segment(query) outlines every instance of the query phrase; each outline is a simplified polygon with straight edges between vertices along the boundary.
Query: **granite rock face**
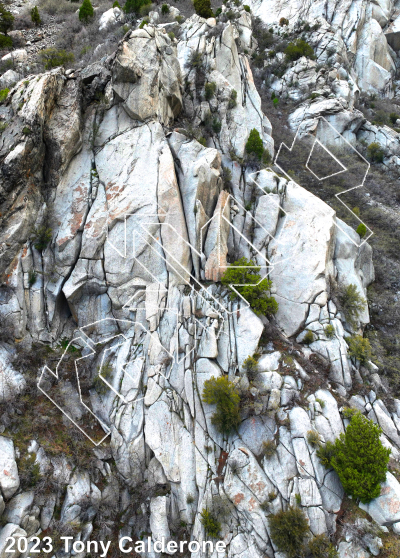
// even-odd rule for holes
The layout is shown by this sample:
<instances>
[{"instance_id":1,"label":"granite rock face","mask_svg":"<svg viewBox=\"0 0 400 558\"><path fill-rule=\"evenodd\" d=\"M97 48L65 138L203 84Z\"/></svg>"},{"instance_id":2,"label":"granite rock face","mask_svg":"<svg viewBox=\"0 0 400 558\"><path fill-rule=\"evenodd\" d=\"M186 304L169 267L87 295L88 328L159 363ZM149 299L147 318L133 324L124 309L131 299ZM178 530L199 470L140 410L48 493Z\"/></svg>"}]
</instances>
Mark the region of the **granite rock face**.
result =
<instances>
[{"instance_id":1,"label":"granite rock face","mask_svg":"<svg viewBox=\"0 0 400 558\"><path fill-rule=\"evenodd\" d=\"M19 345L32 352L39 343L51 346L48 368L35 371L44 402L46 393L60 408L58 428L75 428L91 440L89 462L56 437L58 452L35 439L18 449L6 432L0 439L0 510L6 523L0 534L0 556L4 556L5 537L72 529L78 540L87 540L98 525L105 539L115 533L138 538L148 532L154 541L184 537L201 541L208 538L201 518L203 510L212 509L221 523L220 535L231 558L282 558L270 537L268 515L298 504L308 518L311 535L334 534L345 492L335 472L322 466L309 436L314 432L322 444L337 439L348 424L338 400L346 399L359 376L358 365L349 358L346 337L353 332L332 299L330 285L333 279L340 285L354 284L363 296L374 277L371 248L352 244L334 210L307 190L271 169L243 163L249 130L258 130L264 149L273 154L272 128L255 86L249 60L242 47L254 49L251 17L241 9L236 19L222 24L193 15L181 25L179 39L171 39L163 25L146 25L127 34L114 55L83 71L77 80L59 68L15 85L2 109L8 124L2 135L0 195L4 225L0 231L2 283L0 313L7 334L0 351L2 398L12 401L28 380L11 361ZM256 262L263 278L269 276L279 308L275 317L258 316L245 301L219 283L225 268L241 256ZM242 395L241 419L236 431L221 434L214 421L215 406L202 401L205 381L227 376ZM388 411L378 392L369 396L354 395L348 402L381 426L383 443L400 457L400 414ZM368 513L381 526L400 523L396 508L400 484L389 474L380 497L368 505ZM334 35L338 48L353 48L350 21L365 31L372 21L384 21L391 9L376 11L360 23L341 7L321 27L325 34L336 25L348 31L346 41L337 30ZM350 93L345 101L330 98L308 113L308 122L325 110L355 131L361 123ZM197 127L211 116L216 132L206 140L180 126L183 113ZM300 60L293 71L304 84L317 78L316 64ZM390 54L382 45L374 61L391 76ZM364 552L353 543L340 541L341 556ZM213 98L206 100L198 79L216 85ZM252 375L244 361L256 353L259 368ZM356 325L359 332L370 321L367 308ZM43 484L43 491L26 488L32 477ZM113 26L114 8L102 24ZM102 103L89 100L96 91L101 93ZM301 122L296 112L290 116L293 126ZM303 344L309 330L314 335L311 343ZM362 78L372 85L372 70ZM326 325L333 325L334 336L327 335Z\"/></svg>"}]
</instances>

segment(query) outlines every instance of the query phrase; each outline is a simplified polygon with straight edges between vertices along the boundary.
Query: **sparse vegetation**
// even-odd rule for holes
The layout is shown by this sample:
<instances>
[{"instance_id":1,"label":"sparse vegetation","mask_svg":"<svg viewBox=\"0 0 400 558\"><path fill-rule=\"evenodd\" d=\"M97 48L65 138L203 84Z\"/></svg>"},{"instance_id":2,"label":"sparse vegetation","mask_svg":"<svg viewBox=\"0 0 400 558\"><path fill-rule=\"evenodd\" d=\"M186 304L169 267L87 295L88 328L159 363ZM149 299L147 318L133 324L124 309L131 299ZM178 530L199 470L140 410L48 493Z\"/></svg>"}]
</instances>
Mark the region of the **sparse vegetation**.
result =
<instances>
[{"instance_id":1,"label":"sparse vegetation","mask_svg":"<svg viewBox=\"0 0 400 558\"><path fill-rule=\"evenodd\" d=\"M324 328L324 332L326 336L328 339L332 339L333 338L335 334L335 330L332 324L327 324Z\"/></svg>"},{"instance_id":2,"label":"sparse vegetation","mask_svg":"<svg viewBox=\"0 0 400 558\"><path fill-rule=\"evenodd\" d=\"M364 310L366 306L367 302L360 294L355 284L350 284L346 286L341 288L338 293L338 299L342 308L347 322L352 326L356 326L358 320L360 315Z\"/></svg>"},{"instance_id":3,"label":"sparse vegetation","mask_svg":"<svg viewBox=\"0 0 400 558\"><path fill-rule=\"evenodd\" d=\"M277 449L275 441L271 440L269 440L263 442L263 453L264 457L268 460L269 459L275 454Z\"/></svg>"},{"instance_id":4,"label":"sparse vegetation","mask_svg":"<svg viewBox=\"0 0 400 558\"><path fill-rule=\"evenodd\" d=\"M237 106L237 92L236 90L232 90L231 93L230 98L228 102L228 109L232 110L234 108Z\"/></svg>"},{"instance_id":5,"label":"sparse vegetation","mask_svg":"<svg viewBox=\"0 0 400 558\"><path fill-rule=\"evenodd\" d=\"M260 271L260 267L256 266L252 260L248 261L243 257L228 267L221 279L221 283L227 286L236 285L235 289L250 305L253 310L256 314L275 314L278 309L278 304L275 299L267 294L271 290L272 282L267 278L261 279ZM236 298L237 294L233 291L230 296L232 300Z\"/></svg>"},{"instance_id":6,"label":"sparse vegetation","mask_svg":"<svg viewBox=\"0 0 400 558\"><path fill-rule=\"evenodd\" d=\"M308 345L309 345L314 342L315 339L314 334L311 330L307 330L307 331L303 339L303 342Z\"/></svg>"},{"instance_id":7,"label":"sparse vegetation","mask_svg":"<svg viewBox=\"0 0 400 558\"><path fill-rule=\"evenodd\" d=\"M361 502L366 503L379 496L381 483L385 481L390 454L390 449L384 448L380 439L382 431L379 426L368 419L359 412L355 412L351 419L345 433L335 440L335 443L327 442L326 446L319 449L317 454L324 466L333 467L337 473L347 493Z\"/></svg>"},{"instance_id":8,"label":"sparse vegetation","mask_svg":"<svg viewBox=\"0 0 400 558\"><path fill-rule=\"evenodd\" d=\"M8 48L8 49L12 48L13 44L11 37L7 36L9 35L0 34L0 49L3 49Z\"/></svg>"},{"instance_id":9,"label":"sparse vegetation","mask_svg":"<svg viewBox=\"0 0 400 558\"><path fill-rule=\"evenodd\" d=\"M372 356L372 351L370 343L368 339L363 337L360 335L356 335L346 338L346 342L348 343L349 347L349 352L350 356L359 361L363 365L368 363Z\"/></svg>"},{"instance_id":10,"label":"sparse vegetation","mask_svg":"<svg viewBox=\"0 0 400 558\"><path fill-rule=\"evenodd\" d=\"M47 70L60 66L64 66L74 61L74 54L63 49L59 49L55 47L50 47L39 52L39 57L45 68Z\"/></svg>"},{"instance_id":11,"label":"sparse vegetation","mask_svg":"<svg viewBox=\"0 0 400 558\"><path fill-rule=\"evenodd\" d=\"M41 251L45 250L52 238L52 229L46 226L47 225L42 225L33 231L33 235L32 235L34 247L38 250Z\"/></svg>"},{"instance_id":12,"label":"sparse vegetation","mask_svg":"<svg viewBox=\"0 0 400 558\"><path fill-rule=\"evenodd\" d=\"M1 90L0 91L0 104L3 104L7 98L9 92L9 88L5 88Z\"/></svg>"},{"instance_id":13,"label":"sparse vegetation","mask_svg":"<svg viewBox=\"0 0 400 558\"><path fill-rule=\"evenodd\" d=\"M212 422L220 432L228 434L237 428L240 421L240 415L239 411L240 397L234 385L225 375L217 378L213 377L205 381L202 396L202 400L206 403L216 405L216 411L212 417Z\"/></svg>"},{"instance_id":14,"label":"sparse vegetation","mask_svg":"<svg viewBox=\"0 0 400 558\"><path fill-rule=\"evenodd\" d=\"M307 58L314 59L315 57L313 48L303 39L299 39L295 42L289 43L284 52L288 60L295 61L304 56Z\"/></svg>"},{"instance_id":15,"label":"sparse vegetation","mask_svg":"<svg viewBox=\"0 0 400 558\"><path fill-rule=\"evenodd\" d=\"M33 286L35 284L37 277L37 275L35 271L33 270L29 270L28 275L28 282L29 286Z\"/></svg>"},{"instance_id":16,"label":"sparse vegetation","mask_svg":"<svg viewBox=\"0 0 400 558\"><path fill-rule=\"evenodd\" d=\"M169 5L165 3L163 5L162 3L161 9L161 13L162 15L166 15L170 12Z\"/></svg>"},{"instance_id":17,"label":"sparse vegetation","mask_svg":"<svg viewBox=\"0 0 400 558\"><path fill-rule=\"evenodd\" d=\"M253 381L255 378L258 372L258 363L256 359L252 356L248 356L246 360L243 363L243 368L245 371L249 380L249 381Z\"/></svg>"},{"instance_id":18,"label":"sparse vegetation","mask_svg":"<svg viewBox=\"0 0 400 558\"><path fill-rule=\"evenodd\" d=\"M216 83L214 82L210 82L205 84L205 98L208 102L210 100L214 97L216 90Z\"/></svg>"},{"instance_id":19,"label":"sparse vegetation","mask_svg":"<svg viewBox=\"0 0 400 558\"><path fill-rule=\"evenodd\" d=\"M371 162L380 163L382 163L384 158L385 154L380 144L376 142L373 142L367 146L367 155Z\"/></svg>"},{"instance_id":20,"label":"sparse vegetation","mask_svg":"<svg viewBox=\"0 0 400 558\"><path fill-rule=\"evenodd\" d=\"M323 534L314 536L308 544L308 549L311 555L310 558L338 558L339 555L333 544L330 541L326 534Z\"/></svg>"},{"instance_id":21,"label":"sparse vegetation","mask_svg":"<svg viewBox=\"0 0 400 558\"><path fill-rule=\"evenodd\" d=\"M314 430L311 430L307 432L307 440L309 444L313 447L319 447L321 443L320 436L318 432Z\"/></svg>"},{"instance_id":22,"label":"sparse vegetation","mask_svg":"<svg viewBox=\"0 0 400 558\"><path fill-rule=\"evenodd\" d=\"M285 511L282 510L275 514L269 516L270 533L272 540L280 552L285 552L288 558L295 558L300 555L304 550L307 535L309 531L307 518L303 511L298 506L291 506Z\"/></svg>"},{"instance_id":23,"label":"sparse vegetation","mask_svg":"<svg viewBox=\"0 0 400 558\"><path fill-rule=\"evenodd\" d=\"M204 508L201 512L201 516L200 520L205 530L207 535L208 535L212 538L216 538L220 535L221 525L217 519L213 515L211 512Z\"/></svg>"}]
</instances>

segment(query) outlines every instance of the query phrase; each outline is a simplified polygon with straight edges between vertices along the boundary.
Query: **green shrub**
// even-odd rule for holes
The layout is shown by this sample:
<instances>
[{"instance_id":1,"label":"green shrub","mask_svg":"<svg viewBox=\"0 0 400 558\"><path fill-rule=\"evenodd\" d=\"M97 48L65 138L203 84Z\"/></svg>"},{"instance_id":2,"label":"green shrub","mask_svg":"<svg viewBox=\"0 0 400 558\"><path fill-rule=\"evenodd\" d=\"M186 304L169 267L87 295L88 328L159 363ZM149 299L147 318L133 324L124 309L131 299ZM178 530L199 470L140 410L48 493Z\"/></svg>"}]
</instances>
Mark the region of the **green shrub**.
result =
<instances>
[{"instance_id":1,"label":"green shrub","mask_svg":"<svg viewBox=\"0 0 400 558\"><path fill-rule=\"evenodd\" d=\"M254 127L250 132L248 139L245 146L245 149L247 153L255 155L259 159L261 160L263 155L264 151L263 143L259 133Z\"/></svg>"},{"instance_id":2,"label":"green shrub","mask_svg":"<svg viewBox=\"0 0 400 558\"><path fill-rule=\"evenodd\" d=\"M346 338L346 342L348 343L349 347L349 352L350 356L359 361L363 365L367 364L367 362L371 359L372 355L372 349L369 340L365 338L360 335L355 335L350 337Z\"/></svg>"},{"instance_id":3,"label":"green shrub","mask_svg":"<svg viewBox=\"0 0 400 558\"><path fill-rule=\"evenodd\" d=\"M172 42L173 39L175 39L175 35L174 32L170 31L168 34L168 35Z\"/></svg>"},{"instance_id":4,"label":"green shrub","mask_svg":"<svg viewBox=\"0 0 400 558\"><path fill-rule=\"evenodd\" d=\"M344 313L346 320L350 325L355 326L361 313L362 313L365 308L367 303L365 299L361 296L355 284L350 284L345 287L343 287L339 290L338 297L340 303Z\"/></svg>"},{"instance_id":5,"label":"green shrub","mask_svg":"<svg viewBox=\"0 0 400 558\"><path fill-rule=\"evenodd\" d=\"M146 19L143 19L139 26L140 30L141 29L150 22L149 21L149 20L145 18Z\"/></svg>"},{"instance_id":6,"label":"green shrub","mask_svg":"<svg viewBox=\"0 0 400 558\"><path fill-rule=\"evenodd\" d=\"M39 52L39 56L46 70L50 70L51 69L59 66L63 66L74 61L74 57L73 53L68 52L63 49L59 49L55 47L50 47Z\"/></svg>"},{"instance_id":7,"label":"green shrub","mask_svg":"<svg viewBox=\"0 0 400 558\"><path fill-rule=\"evenodd\" d=\"M212 129L215 134L219 134L221 130L222 126L222 123L217 119L219 118L213 118L212 123Z\"/></svg>"},{"instance_id":8,"label":"green shrub","mask_svg":"<svg viewBox=\"0 0 400 558\"><path fill-rule=\"evenodd\" d=\"M313 48L303 39L299 39L295 42L290 42L286 48L284 52L286 55L287 59L291 61L295 61L304 56L308 58L314 59L315 57Z\"/></svg>"},{"instance_id":9,"label":"green shrub","mask_svg":"<svg viewBox=\"0 0 400 558\"><path fill-rule=\"evenodd\" d=\"M42 22L41 19L37 6L34 6L31 10L31 19L33 23L37 26L41 25Z\"/></svg>"},{"instance_id":10,"label":"green shrub","mask_svg":"<svg viewBox=\"0 0 400 558\"><path fill-rule=\"evenodd\" d=\"M216 538L220 535L221 525L217 519L213 515L211 512L204 508L201 512L201 516L200 520L204 527L207 535L208 535L212 538Z\"/></svg>"},{"instance_id":11,"label":"green shrub","mask_svg":"<svg viewBox=\"0 0 400 558\"><path fill-rule=\"evenodd\" d=\"M205 99L208 101L214 97L216 90L216 83L214 82L210 82L205 85Z\"/></svg>"},{"instance_id":12,"label":"green shrub","mask_svg":"<svg viewBox=\"0 0 400 558\"><path fill-rule=\"evenodd\" d=\"M35 284L37 277L37 275L35 271L33 270L29 270L28 275L28 282L29 286L33 286Z\"/></svg>"},{"instance_id":13,"label":"green shrub","mask_svg":"<svg viewBox=\"0 0 400 558\"><path fill-rule=\"evenodd\" d=\"M237 105L237 92L236 90L232 90L230 96L228 103L228 109L232 109L236 107Z\"/></svg>"},{"instance_id":14,"label":"green shrub","mask_svg":"<svg viewBox=\"0 0 400 558\"><path fill-rule=\"evenodd\" d=\"M240 397L234 385L225 375L217 378L213 377L205 381L202 396L202 400L206 403L216 405L216 411L212 417L212 422L221 433L229 433L237 428L240 421L239 407Z\"/></svg>"},{"instance_id":15,"label":"green shrub","mask_svg":"<svg viewBox=\"0 0 400 558\"><path fill-rule=\"evenodd\" d=\"M170 9L168 5L169 4L163 4L161 8L161 11L162 15L167 15L169 13Z\"/></svg>"},{"instance_id":16,"label":"green shrub","mask_svg":"<svg viewBox=\"0 0 400 558\"><path fill-rule=\"evenodd\" d=\"M360 238L363 238L365 235L367 231L367 227L362 223L360 223L355 231L359 234Z\"/></svg>"},{"instance_id":17,"label":"green shrub","mask_svg":"<svg viewBox=\"0 0 400 558\"><path fill-rule=\"evenodd\" d=\"M252 356L248 356L246 360L243 363L243 368L246 372L247 376L250 381L254 380L254 379L258 372L258 364L257 360L253 357Z\"/></svg>"},{"instance_id":18,"label":"green shrub","mask_svg":"<svg viewBox=\"0 0 400 558\"><path fill-rule=\"evenodd\" d=\"M279 98L277 97L275 97L272 102L274 103L272 104L276 107L279 103Z\"/></svg>"},{"instance_id":19,"label":"green shrub","mask_svg":"<svg viewBox=\"0 0 400 558\"><path fill-rule=\"evenodd\" d=\"M246 12L250 12L251 10L249 5L243 5L243 7Z\"/></svg>"},{"instance_id":20,"label":"green shrub","mask_svg":"<svg viewBox=\"0 0 400 558\"><path fill-rule=\"evenodd\" d=\"M315 338L314 337L314 333L311 331L309 329L304 337L303 342L308 345L309 345L314 342Z\"/></svg>"},{"instance_id":21,"label":"green shrub","mask_svg":"<svg viewBox=\"0 0 400 558\"><path fill-rule=\"evenodd\" d=\"M0 34L0 49L11 48L12 48L12 44L13 45L11 37L8 36L3 34Z\"/></svg>"},{"instance_id":22,"label":"green shrub","mask_svg":"<svg viewBox=\"0 0 400 558\"><path fill-rule=\"evenodd\" d=\"M325 445L326 446L320 446L320 447L317 451L317 455L321 462L324 467L329 468L331 467L331 461L334 454L335 449L335 445L331 442L327 441Z\"/></svg>"},{"instance_id":23,"label":"green shrub","mask_svg":"<svg viewBox=\"0 0 400 558\"><path fill-rule=\"evenodd\" d=\"M271 290L272 282L267 278L262 279L259 273L260 267L256 266L253 261L248 261L243 257L228 267L221 279L221 283L226 286L235 285L238 292L250 305L253 310L256 314L275 314L278 309L278 304L275 299L267 294ZM231 300L236 298L237 294L233 291L230 295Z\"/></svg>"},{"instance_id":24,"label":"green shrub","mask_svg":"<svg viewBox=\"0 0 400 558\"><path fill-rule=\"evenodd\" d=\"M115 0L113 3L112 7L114 8L116 7L120 9L121 9L121 7L118 1L119 0Z\"/></svg>"},{"instance_id":25,"label":"green shrub","mask_svg":"<svg viewBox=\"0 0 400 558\"><path fill-rule=\"evenodd\" d=\"M354 206L352 210L355 215L359 217L360 215L360 208L356 206L355 208Z\"/></svg>"},{"instance_id":26,"label":"green shrub","mask_svg":"<svg viewBox=\"0 0 400 558\"><path fill-rule=\"evenodd\" d=\"M8 95L10 90L8 89L10 88L5 88L1 90L0 91L0 104L3 104L7 98Z\"/></svg>"},{"instance_id":27,"label":"green shrub","mask_svg":"<svg viewBox=\"0 0 400 558\"><path fill-rule=\"evenodd\" d=\"M22 133L25 135L29 135L33 132L32 131L29 127L25 126L22 130Z\"/></svg>"},{"instance_id":28,"label":"green shrub","mask_svg":"<svg viewBox=\"0 0 400 558\"><path fill-rule=\"evenodd\" d=\"M211 7L211 1L209 0L193 0L194 9L199 16L204 18L206 19L214 16Z\"/></svg>"},{"instance_id":29,"label":"green shrub","mask_svg":"<svg viewBox=\"0 0 400 558\"><path fill-rule=\"evenodd\" d=\"M215 12L215 17L217 17L222 13L222 9L220 6Z\"/></svg>"},{"instance_id":30,"label":"green shrub","mask_svg":"<svg viewBox=\"0 0 400 558\"><path fill-rule=\"evenodd\" d=\"M322 534L314 536L312 540L308 544L308 549L311 554L310 558L338 558L339 556L338 552L330 541L326 534Z\"/></svg>"},{"instance_id":31,"label":"green shrub","mask_svg":"<svg viewBox=\"0 0 400 558\"><path fill-rule=\"evenodd\" d=\"M37 250L42 251L47 247L52 238L52 229L44 225L43 225L33 231L33 242L34 246Z\"/></svg>"},{"instance_id":32,"label":"green shrub","mask_svg":"<svg viewBox=\"0 0 400 558\"><path fill-rule=\"evenodd\" d=\"M111 364L105 363L100 367L99 365L97 374L93 380L93 385L97 392L101 395L105 395L109 389L109 386L102 380L104 379L110 383L112 379L113 375L113 368Z\"/></svg>"},{"instance_id":33,"label":"green shrub","mask_svg":"<svg viewBox=\"0 0 400 558\"><path fill-rule=\"evenodd\" d=\"M277 450L276 444L273 440L263 441L263 453L264 457L268 460L269 459L275 454Z\"/></svg>"},{"instance_id":34,"label":"green shrub","mask_svg":"<svg viewBox=\"0 0 400 558\"><path fill-rule=\"evenodd\" d=\"M381 485L386 479L386 473L391 451L383 446L380 440L381 428L359 412L355 412L345 433L335 440L333 455L330 460L330 464L336 471L346 492L354 498L364 503L368 503L372 499L378 497L380 493Z\"/></svg>"},{"instance_id":35,"label":"green shrub","mask_svg":"<svg viewBox=\"0 0 400 558\"><path fill-rule=\"evenodd\" d=\"M83 0L82 4L79 10L79 20L85 24L88 24L90 20L93 16L94 14L94 10L90 0Z\"/></svg>"},{"instance_id":36,"label":"green shrub","mask_svg":"<svg viewBox=\"0 0 400 558\"><path fill-rule=\"evenodd\" d=\"M332 324L327 324L324 329L325 336L329 338L327 339L331 339L333 338L335 334L335 330Z\"/></svg>"},{"instance_id":37,"label":"green shrub","mask_svg":"<svg viewBox=\"0 0 400 558\"><path fill-rule=\"evenodd\" d=\"M319 447L321 443L320 436L318 432L314 430L311 430L307 432L307 440L309 444L313 447Z\"/></svg>"},{"instance_id":38,"label":"green shrub","mask_svg":"<svg viewBox=\"0 0 400 558\"><path fill-rule=\"evenodd\" d=\"M24 490L29 489L35 487L42 477L39 464L36 461L36 453L32 452L19 460L18 465L18 470L20 478L21 484Z\"/></svg>"},{"instance_id":39,"label":"green shrub","mask_svg":"<svg viewBox=\"0 0 400 558\"><path fill-rule=\"evenodd\" d=\"M269 516L270 534L273 542L280 552L285 552L288 558L294 558L301 555L305 546L306 538L309 530L306 516L300 508L291 506L285 511L282 510L275 514Z\"/></svg>"},{"instance_id":40,"label":"green shrub","mask_svg":"<svg viewBox=\"0 0 400 558\"><path fill-rule=\"evenodd\" d=\"M126 0L126 2L123 9L127 13L134 13L138 14L139 13L142 6L148 5L150 3L149 0Z\"/></svg>"},{"instance_id":41,"label":"green shrub","mask_svg":"<svg viewBox=\"0 0 400 558\"><path fill-rule=\"evenodd\" d=\"M7 35L7 32L13 28L14 19L15 19L13 14L5 8L4 4L0 2L0 33Z\"/></svg>"},{"instance_id":42,"label":"green shrub","mask_svg":"<svg viewBox=\"0 0 400 558\"><path fill-rule=\"evenodd\" d=\"M289 23L288 19L287 19L283 17L281 17L279 21L279 25L282 27L283 26L287 26Z\"/></svg>"},{"instance_id":43,"label":"green shrub","mask_svg":"<svg viewBox=\"0 0 400 558\"><path fill-rule=\"evenodd\" d=\"M399 119L399 115L397 113L393 112L391 112L389 116L390 121L392 124L393 125L395 124L397 119Z\"/></svg>"},{"instance_id":44,"label":"green shrub","mask_svg":"<svg viewBox=\"0 0 400 558\"><path fill-rule=\"evenodd\" d=\"M369 158L372 162L381 163L383 162L384 156L385 154L382 148L379 143L375 142L372 142L367 148L367 153Z\"/></svg>"}]
</instances>

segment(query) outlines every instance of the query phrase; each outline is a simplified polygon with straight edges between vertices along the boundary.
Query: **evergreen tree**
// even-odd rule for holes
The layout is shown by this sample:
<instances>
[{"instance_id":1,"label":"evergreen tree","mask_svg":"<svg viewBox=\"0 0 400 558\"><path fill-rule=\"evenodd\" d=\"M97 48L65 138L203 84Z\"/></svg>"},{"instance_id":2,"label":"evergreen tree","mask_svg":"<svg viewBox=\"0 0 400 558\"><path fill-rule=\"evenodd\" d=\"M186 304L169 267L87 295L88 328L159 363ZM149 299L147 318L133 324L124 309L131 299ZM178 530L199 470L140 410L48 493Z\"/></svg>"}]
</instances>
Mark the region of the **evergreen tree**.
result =
<instances>
[{"instance_id":1,"label":"evergreen tree","mask_svg":"<svg viewBox=\"0 0 400 558\"><path fill-rule=\"evenodd\" d=\"M94 13L93 7L90 1L91 0L83 0L82 4L79 10L79 19L85 24L87 24L92 17L93 17Z\"/></svg>"},{"instance_id":2,"label":"evergreen tree","mask_svg":"<svg viewBox=\"0 0 400 558\"><path fill-rule=\"evenodd\" d=\"M31 19L33 23L37 26L38 26L42 23L41 20L41 19L37 6L34 6L31 11Z\"/></svg>"},{"instance_id":3,"label":"evergreen tree","mask_svg":"<svg viewBox=\"0 0 400 558\"><path fill-rule=\"evenodd\" d=\"M141 7L146 5L149 4L149 0L127 0L124 7L124 11L127 13L139 13Z\"/></svg>"},{"instance_id":4,"label":"evergreen tree","mask_svg":"<svg viewBox=\"0 0 400 558\"><path fill-rule=\"evenodd\" d=\"M207 19L208 18L213 17L213 13L211 8L211 4L210 0L193 0L193 4L196 12L199 16Z\"/></svg>"},{"instance_id":5,"label":"evergreen tree","mask_svg":"<svg viewBox=\"0 0 400 558\"><path fill-rule=\"evenodd\" d=\"M6 35L8 31L12 29L14 21L14 17L12 13L9 11L5 9L4 5L0 2L0 32Z\"/></svg>"}]
</instances>

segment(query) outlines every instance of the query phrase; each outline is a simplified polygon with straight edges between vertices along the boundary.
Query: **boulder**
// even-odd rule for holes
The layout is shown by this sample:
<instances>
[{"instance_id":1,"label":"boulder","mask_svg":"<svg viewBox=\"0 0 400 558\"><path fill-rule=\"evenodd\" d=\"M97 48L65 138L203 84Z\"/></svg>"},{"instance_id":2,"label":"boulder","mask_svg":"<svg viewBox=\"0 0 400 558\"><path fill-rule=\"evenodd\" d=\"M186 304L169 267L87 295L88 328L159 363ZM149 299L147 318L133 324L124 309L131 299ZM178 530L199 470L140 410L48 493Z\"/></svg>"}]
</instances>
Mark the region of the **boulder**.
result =
<instances>
[{"instance_id":1,"label":"boulder","mask_svg":"<svg viewBox=\"0 0 400 558\"><path fill-rule=\"evenodd\" d=\"M270 275L272 282L272 288L271 292L279 304L276 320L287 336L295 335L304 326L309 309L309 305L313 303L320 293L326 291L329 278L333 272L332 258L334 249L335 213L328 205L318 198L293 182L289 182L287 186L286 195L283 207L285 214L284 220L275 237L270 243L268 249L268 254L273 266Z\"/></svg>"},{"instance_id":2,"label":"boulder","mask_svg":"<svg viewBox=\"0 0 400 558\"><path fill-rule=\"evenodd\" d=\"M18 82L21 78L20 74L18 73L14 70L10 69L5 72L0 78L0 90L7 88L10 89L14 86L14 84Z\"/></svg>"},{"instance_id":3,"label":"boulder","mask_svg":"<svg viewBox=\"0 0 400 558\"><path fill-rule=\"evenodd\" d=\"M7 437L0 436L0 485L2 493L5 499L10 499L20 486L17 464L16 464L13 441Z\"/></svg>"},{"instance_id":4,"label":"boulder","mask_svg":"<svg viewBox=\"0 0 400 558\"><path fill-rule=\"evenodd\" d=\"M381 491L380 495L367 504L359 504L360 508L367 512L377 524L388 526L400 521L400 485L396 478L389 472L386 473L386 481L381 486Z\"/></svg>"},{"instance_id":5,"label":"boulder","mask_svg":"<svg viewBox=\"0 0 400 558\"><path fill-rule=\"evenodd\" d=\"M124 23L124 14L122 10L117 7L114 7L104 12L100 18L99 23L99 31L107 31L119 23Z\"/></svg>"},{"instance_id":6,"label":"boulder","mask_svg":"<svg viewBox=\"0 0 400 558\"><path fill-rule=\"evenodd\" d=\"M21 554L18 550L18 539L23 537L27 537L27 532L19 527L19 526L12 523L7 523L0 531L0 558L9 558L11 552L6 552L6 548L8 548L10 544L10 537L15 538L14 550L12 556L18 558Z\"/></svg>"}]
</instances>

